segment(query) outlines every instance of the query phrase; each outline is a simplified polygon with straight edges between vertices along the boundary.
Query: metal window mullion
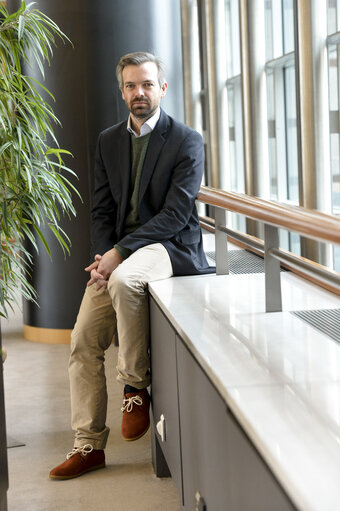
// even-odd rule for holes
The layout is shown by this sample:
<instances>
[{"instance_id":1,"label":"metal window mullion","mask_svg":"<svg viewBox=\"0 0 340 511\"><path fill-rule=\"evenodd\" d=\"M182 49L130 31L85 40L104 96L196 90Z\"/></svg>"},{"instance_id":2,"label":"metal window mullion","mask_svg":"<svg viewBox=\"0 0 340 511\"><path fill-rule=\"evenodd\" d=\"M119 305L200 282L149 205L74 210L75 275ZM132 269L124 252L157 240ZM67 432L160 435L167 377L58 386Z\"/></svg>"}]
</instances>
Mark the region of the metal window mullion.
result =
<instances>
[{"instance_id":1,"label":"metal window mullion","mask_svg":"<svg viewBox=\"0 0 340 511\"><path fill-rule=\"evenodd\" d=\"M210 148L207 134L208 132L208 120L207 97L207 75L208 77L206 57L207 52L206 45L206 32L205 9L205 2L202 0L196 0L197 6L196 15L197 13L198 35L199 57L200 79L201 83L200 104L202 115L202 134L205 146L205 150L207 174L207 184L209 184L210 162Z\"/></svg>"},{"instance_id":2,"label":"metal window mullion","mask_svg":"<svg viewBox=\"0 0 340 511\"><path fill-rule=\"evenodd\" d=\"M184 99L185 121L189 126L193 127L192 101L192 97L191 72L191 57L190 44L191 30L189 16L189 11L188 0L181 0L181 21L182 43L183 65L183 83Z\"/></svg>"},{"instance_id":3,"label":"metal window mullion","mask_svg":"<svg viewBox=\"0 0 340 511\"><path fill-rule=\"evenodd\" d=\"M311 96L309 89L312 83L312 74L309 55L310 49L310 41L308 32L306 27L310 19L310 11L306 3L301 3L297 0L294 0L294 21L295 47L296 87L298 150L299 197L299 205L306 207L305 190L306 185L304 177L304 169L308 168L312 178L311 188L315 190L314 158L310 159L311 153L310 148L314 147L314 139L312 127L313 123L313 115ZM307 107L304 105L308 105L308 110L305 111Z\"/></svg>"},{"instance_id":4,"label":"metal window mullion","mask_svg":"<svg viewBox=\"0 0 340 511\"><path fill-rule=\"evenodd\" d=\"M329 180L329 150L328 117L325 117L324 105L328 97L328 87L325 91L325 84L328 74L324 67L325 63L322 48L326 43L327 34L326 3L322 0L315 0L311 2L302 2L294 0L295 38L296 64L296 89L297 111L299 189L299 205L309 209L318 209L322 211L327 207L325 201L327 194L324 180ZM327 266L331 257L329 249L325 251L323 246L318 242L302 238L301 243L301 255Z\"/></svg>"},{"instance_id":5,"label":"metal window mullion","mask_svg":"<svg viewBox=\"0 0 340 511\"><path fill-rule=\"evenodd\" d=\"M248 44L250 75L250 99L251 121L253 156L253 168L254 194L259 197L268 198L270 181L269 176L269 160L267 143L268 139L267 107L266 92L265 55L265 22L264 5L263 0L252 0L252 2L248 2L248 16L249 38Z\"/></svg>"},{"instance_id":6,"label":"metal window mullion","mask_svg":"<svg viewBox=\"0 0 340 511\"><path fill-rule=\"evenodd\" d=\"M198 5L196 1L191 1L190 4L189 18L192 29L192 36L190 39L191 65L191 91L192 97L191 97L193 112L193 127L203 135L203 114L202 97L204 84L202 78L202 67L200 49L200 32L198 12Z\"/></svg>"},{"instance_id":7,"label":"metal window mullion","mask_svg":"<svg viewBox=\"0 0 340 511\"><path fill-rule=\"evenodd\" d=\"M201 53L203 61L203 69L204 89L205 93L204 100L204 115L205 119L204 130L205 128L206 153L208 166L209 184L215 188L219 188L219 162L218 139L218 129L216 113L216 73L214 49L214 32L213 9L213 0L199 1L200 9L200 15L202 35L201 44L202 42Z\"/></svg>"},{"instance_id":8,"label":"metal window mullion","mask_svg":"<svg viewBox=\"0 0 340 511\"><path fill-rule=\"evenodd\" d=\"M327 8L326 3L321 0L315 0L311 3L312 13L312 47L313 69L313 93L315 146L315 162L316 184L317 188L316 205L317 209L325 213L332 213L332 183L330 153L329 112L328 54L327 49ZM326 266L333 267L333 250L330 244L321 243L319 246L319 262Z\"/></svg>"},{"instance_id":9,"label":"metal window mullion","mask_svg":"<svg viewBox=\"0 0 340 511\"><path fill-rule=\"evenodd\" d=\"M183 59L183 88L184 94L185 122L202 134L201 83L201 79L199 71L200 67L199 64L200 58L199 54L198 31L197 2L190 0L181 0L181 15L182 37ZM199 214L204 215L206 212L206 206L199 202L197 206ZM205 175L202 179L202 184L205 184Z\"/></svg>"},{"instance_id":10,"label":"metal window mullion","mask_svg":"<svg viewBox=\"0 0 340 511\"><path fill-rule=\"evenodd\" d=\"M199 28L198 26L197 3L190 0L181 0L182 35L183 57L184 96L185 100L185 122L198 131L202 133L202 114L201 101L202 85L199 71L200 65L200 61L198 35Z\"/></svg>"},{"instance_id":11,"label":"metal window mullion","mask_svg":"<svg viewBox=\"0 0 340 511\"><path fill-rule=\"evenodd\" d=\"M214 207L215 221L215 247L216 269L216 275L224 275L229 274L228 247L227 237L224 231L222 230L226 228L226 212L223 208Z\"/></svg>"},{"instance_id":12,"label":"metal window mullion","mask_svg":"<svg viewBox=\"0 0 340 511\"><path fill-rule=\"evenodd\" d=\"M248 4L247 0L239 0L240 37L241 76L242 92L242 97L243 129L244 151L244 169L245 193L249 195L254 195L253 176L253 157L252 138L251 115L250 84L249 53L249 41L248 18ZM255 234L255 232L250 232L250 234Z\"/></svg>"},{"instance_id":13,"label":"metal window mullion","mask_svg":"<svg viewBox=\"0 0 340 511\"><path fill-rule=\"evenodd\" d=\"M214 87L214 91L211 95L211 100L213 103L213 120L217 147L216 148L216 160L218 179L218 184L220 188L228 188L230 182L229 177L229 143L228 102L227 91L225 85L227 79L226 52L226 47L225 4L225 0L214 0L211 2L212 28L211 40L212 46L212 62L215 78L213 83Z\"/></svg>"}]
</instances>

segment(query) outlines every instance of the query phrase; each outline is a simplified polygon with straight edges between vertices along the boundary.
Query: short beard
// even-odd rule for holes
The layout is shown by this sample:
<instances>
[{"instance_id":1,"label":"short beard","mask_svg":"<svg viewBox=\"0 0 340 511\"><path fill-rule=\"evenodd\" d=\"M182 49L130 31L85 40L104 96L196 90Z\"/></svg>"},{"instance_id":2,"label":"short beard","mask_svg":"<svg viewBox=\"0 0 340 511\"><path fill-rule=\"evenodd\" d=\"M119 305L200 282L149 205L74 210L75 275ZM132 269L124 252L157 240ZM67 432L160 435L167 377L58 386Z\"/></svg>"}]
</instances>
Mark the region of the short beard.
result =
<instances>
[{"instance_id":1,"label":"short beard","mask_svg":"<svg viewBox=\"0 0 340 511\"><path fill-rule=\"evenodd\" d=\"M145 103L146 110L139 108L141 107L136 108L132 107L134 106L132 105L130 110L134 117L138 118L139 119L147 119L151 117L155 112L157 110L157 106L156 106L152 108L146 108L150 105L146 104Z\"/></svg>"}]
</instances>

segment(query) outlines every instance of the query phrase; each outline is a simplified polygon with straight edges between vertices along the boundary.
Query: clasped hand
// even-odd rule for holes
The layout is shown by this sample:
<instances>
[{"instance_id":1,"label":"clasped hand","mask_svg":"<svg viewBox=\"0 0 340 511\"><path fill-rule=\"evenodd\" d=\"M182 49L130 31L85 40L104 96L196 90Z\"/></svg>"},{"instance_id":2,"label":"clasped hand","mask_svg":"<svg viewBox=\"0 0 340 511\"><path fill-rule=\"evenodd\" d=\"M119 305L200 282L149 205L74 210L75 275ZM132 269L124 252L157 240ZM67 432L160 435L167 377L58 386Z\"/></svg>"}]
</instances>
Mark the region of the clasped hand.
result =
<instances>
[{"instance_id":1,"label":"clasped hand","mask_svg":"<svg viewBox=\"0 0 340 511\"><path fill-rule=\"evenodd\" d=\"M85 271L89 272L91 277L87 284L88 287L96 283L96 289L98 290L103 287L106 288L111 274L123 260L115 248L114 248L106 252L103 256L98 254L94 257L95 261L92 264L85 268Z\"/></svg>"}]
</instances>

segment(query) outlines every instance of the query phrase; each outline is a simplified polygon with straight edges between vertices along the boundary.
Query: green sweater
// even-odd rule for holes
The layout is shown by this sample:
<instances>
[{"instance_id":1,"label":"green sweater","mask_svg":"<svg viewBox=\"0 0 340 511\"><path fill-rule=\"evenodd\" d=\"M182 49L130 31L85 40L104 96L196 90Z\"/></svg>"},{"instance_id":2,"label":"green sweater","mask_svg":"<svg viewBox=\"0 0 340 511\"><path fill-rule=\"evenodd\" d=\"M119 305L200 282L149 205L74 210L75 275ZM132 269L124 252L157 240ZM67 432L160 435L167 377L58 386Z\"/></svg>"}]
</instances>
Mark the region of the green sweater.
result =
<instances>
[{"instance_id":1,"label":"green sweater","mask_svg":"<svg viewBox=\"0 0 340 511\"><path fill-rule=\"evenodd\" d=\"M130 195L129 208L125 220L123 236L124 236L136 230L141 225L138 210L138 200L141 175L145 157L151 133L148 134L141 137L136 137L132 134L130 134L131 140L131 165L130 188ZM117 244L114 247L125 260L131 253L132 251Z\"/></svg>"}]
</instances>

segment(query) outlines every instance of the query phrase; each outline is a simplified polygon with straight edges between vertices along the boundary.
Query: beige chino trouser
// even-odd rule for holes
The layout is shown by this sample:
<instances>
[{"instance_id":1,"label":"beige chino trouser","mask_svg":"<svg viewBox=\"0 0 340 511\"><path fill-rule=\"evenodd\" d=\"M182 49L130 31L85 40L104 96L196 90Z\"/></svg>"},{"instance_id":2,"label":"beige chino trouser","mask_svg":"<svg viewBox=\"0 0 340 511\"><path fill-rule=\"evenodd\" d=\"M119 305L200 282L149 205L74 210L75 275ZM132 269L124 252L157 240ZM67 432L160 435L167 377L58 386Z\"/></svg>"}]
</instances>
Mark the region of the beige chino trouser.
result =
<instances>
[{"instance_id":1,"label":"beige chino trouser","mask_svg":"<svg viewBox=\"0 0 340 511\"><path fill-rule=\"evenodd\" d=\"M150 281L165 279L172 276L172 265L167 251L162 244L152 244L138 250L120 264L111 275L106 289L96 290L95 285L87 287L80 308L76 323L71 336L71 350L69 366L72 418L72 427L75 431L75 447L80 447L90 442L94 449L104 449L110 429L106 426L107 400L106 380L104 366L105 351L110 346L115 332L118 332L119 346L117 368L118 373L117 380L123 384L129 384L137 388L144 388L150 384L149 335L149 319L147 286Z\"/></svg>"}]
</instances>

